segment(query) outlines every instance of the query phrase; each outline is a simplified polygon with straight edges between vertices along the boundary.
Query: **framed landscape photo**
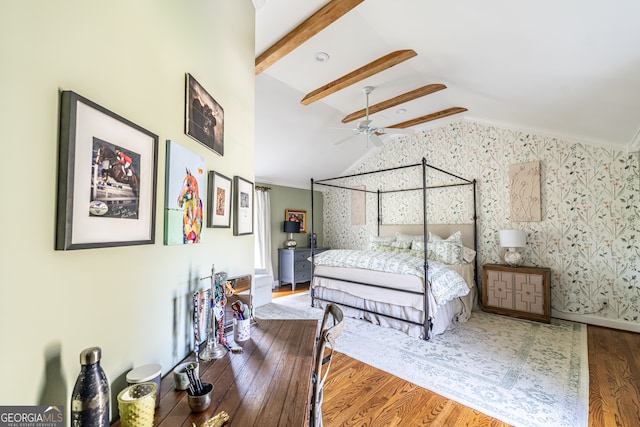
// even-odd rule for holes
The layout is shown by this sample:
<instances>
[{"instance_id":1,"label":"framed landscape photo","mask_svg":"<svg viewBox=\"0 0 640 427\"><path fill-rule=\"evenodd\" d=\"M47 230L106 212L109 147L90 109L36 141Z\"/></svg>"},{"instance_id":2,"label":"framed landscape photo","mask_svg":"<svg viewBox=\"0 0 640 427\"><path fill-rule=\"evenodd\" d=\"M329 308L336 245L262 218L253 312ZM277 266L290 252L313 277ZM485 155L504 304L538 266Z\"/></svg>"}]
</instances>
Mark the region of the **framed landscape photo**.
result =
<instances>
[{"instance_id":1,"label":"framed landscape photo","mask_svg":"<svg viewBox=\"0 0 640 427\"><path fill-rule=\"evenodd\" d=\"M235 218L233 231L235 236L241 235L252 234L253 232L253 183L238 176L234 176L234 216Z\"/></svg>"},{"instance_id":2,"label":"framed landscape photo","mask_svg":"<svg viewBox=\"0 0 640 427\"><path fill-rule=\"evenodd\" d=\"M306 233L307 231L306 218L307 220L307 212L304 210L286 209L285 214L285 221L294 221L300 223L300 233Z\"/></svg>"},{"instance_id":3,"label":"framed landscape photo","mask_svg":"<svg viewBox=\"0 0 640 427\"><path fill-rule=\"evenodd\" d=\"M186 77L185 127L185 133L221 156L224 155L224 110L205 89L187 72Z\"/></svg>"},{"instance_id":4,"label":"framed landscape photo","mask_svg":"<svg viewBox=\"0 0 640 427\"><path fill-rule=\"evenodd\" d=\"M56 250L67 250L117 246L154 244L158 136L72 91L62 91L61 95L58 188L56 238Z\"/></svg>"},{"instance_id":5,"label":"framed landscape photo","mask_svg":"<svg viewBox=\"0 0 640 427\"><path fill-rule=\"evenodd\" d=\"M207 227L212 228L231 228L232 192L232 180L229 178L215 171L209 171L208 178L208 200Z\"/></svg>"}]
</instances>

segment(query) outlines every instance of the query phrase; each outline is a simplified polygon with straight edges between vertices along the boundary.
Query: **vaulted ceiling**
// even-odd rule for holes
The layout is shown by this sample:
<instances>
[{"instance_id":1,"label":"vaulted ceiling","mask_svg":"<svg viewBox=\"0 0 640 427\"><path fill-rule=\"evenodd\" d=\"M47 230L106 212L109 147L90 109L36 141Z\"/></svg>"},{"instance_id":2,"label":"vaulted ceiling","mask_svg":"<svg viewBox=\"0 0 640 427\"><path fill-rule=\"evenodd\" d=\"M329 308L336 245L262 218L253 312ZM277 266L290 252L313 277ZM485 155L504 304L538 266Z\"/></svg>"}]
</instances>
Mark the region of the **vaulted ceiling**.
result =
<instances>
[{"instance_id":1,"label":"vaulted ceiling","mask_svg":"<svg viewBox=\"0 0 640 427\"><path fill-rule=\"evenodd\" d=\"M384 141L397 133L418 132L455 121L473 121L529 131L575 141L633 151L640 149L640 2L633 0L508 1L504 0L466 1L400 0L256 0L256 105L255 166L257 182L308 187L310 178L320 179L342 174L378 148L378 136ZM367 101L364 88L371 87L368 104L370 122L365 122Z\"/></svg>"}]
</instances>

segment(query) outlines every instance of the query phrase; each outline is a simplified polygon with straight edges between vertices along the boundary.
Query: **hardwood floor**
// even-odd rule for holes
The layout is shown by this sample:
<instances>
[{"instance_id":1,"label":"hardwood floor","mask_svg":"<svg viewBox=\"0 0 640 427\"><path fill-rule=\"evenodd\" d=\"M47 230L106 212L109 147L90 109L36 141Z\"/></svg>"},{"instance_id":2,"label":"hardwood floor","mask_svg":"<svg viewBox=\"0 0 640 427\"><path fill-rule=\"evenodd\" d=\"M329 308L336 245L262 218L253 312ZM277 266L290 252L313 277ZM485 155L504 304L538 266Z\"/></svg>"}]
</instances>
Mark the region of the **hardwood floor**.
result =
<instances>
[{"instance_id":1,"label":"hardwood floor","mask_svg":"<svg viewBox=\"0 0 640 427\"><path fill-rule=\"evenodd\" d=\"M407 426L482 427L486 426L505 427L509 425L365 364L338 352L333 362L325 388L323 408L324 427L353 426ZM627 427L640 426L640 334L588 325L587 329L588 339L589 379L589 427ZM308 284L296 285L296 292L291 292L290 286L275 289L273 294L274 298L308 290Z\"/></svg>"}]
</instances>

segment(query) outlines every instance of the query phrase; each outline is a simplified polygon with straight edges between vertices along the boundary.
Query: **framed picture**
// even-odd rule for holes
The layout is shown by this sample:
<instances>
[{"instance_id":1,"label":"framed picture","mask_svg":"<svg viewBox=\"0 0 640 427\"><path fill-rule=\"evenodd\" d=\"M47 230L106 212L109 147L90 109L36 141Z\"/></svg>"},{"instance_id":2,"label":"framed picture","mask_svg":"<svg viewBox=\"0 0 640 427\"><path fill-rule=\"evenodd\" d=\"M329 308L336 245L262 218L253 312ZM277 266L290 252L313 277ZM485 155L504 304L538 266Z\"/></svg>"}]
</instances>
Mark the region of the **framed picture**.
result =
<instances>
[{"instance_id":1,"label":"framed picture","mask_svg":"<svg viewBox=\"0 0 640 427\"><path fill-rule=\"evenodd\" d=\"M195 244L200 242L204 216L202 196L204 192L205 178L205 162L203 158L171 140L167 140L167 163L165 211L165 245L188 244Z\"/></svg>"},{"instance_id":2,"label":"framed picture","mask_svg":"<svg viewBox=\"0 0 640 427\"><path fill-rule=\"evenodd\" d=\"M56 250L68 250L131 245L153 244L155 229L155 206L158 136L72 91L61 91L58 190L57 209Z\"/></svg>"},{"instance_id":3,"label":"framed picture","mask_svg":"<svg viewBox=\"0 0 640 427\"><path fill-rule=\"evenodd\" d=\"M295 221L300 223L300 233L307 233L307 227L306 223L307 215L305 210L286 209L285 214L285 221Z\"/></svg>"},{"instance_id":4,"label":"framed picture","mask_svg":"<svg viewBox=\"0 0 640 427\"><path fill-rule=\"evenodd\" d=\"M234 214L235 218L234 225L234 235L236 236L240 235L253 234L253 183L238 176L234 176Z\"/></svg>"},{"instance_id":5,"label":"framed picture","mask_svg":"<svg viewBox=\"0 0 640 427\"><path fill-rule=\"evenodd\" d=\"M185 133L197 141L206 146L221 156L224 156L224 113L223 109L214 99L191 75L187 73L186 78Z\"/></svg>"},{"instance_id":6,"label":"framed picture","mask_svg":"<svg viewBox=\"0 0 640 427\"><path fill-rule=\"evenodd\" d=\"M232 205L231 201L232 193L232 179L214 171L209 171L208 178L208 200L207 223L207 227L214 228L231 228L231 215Z\"/></svg>"}]
</instances>

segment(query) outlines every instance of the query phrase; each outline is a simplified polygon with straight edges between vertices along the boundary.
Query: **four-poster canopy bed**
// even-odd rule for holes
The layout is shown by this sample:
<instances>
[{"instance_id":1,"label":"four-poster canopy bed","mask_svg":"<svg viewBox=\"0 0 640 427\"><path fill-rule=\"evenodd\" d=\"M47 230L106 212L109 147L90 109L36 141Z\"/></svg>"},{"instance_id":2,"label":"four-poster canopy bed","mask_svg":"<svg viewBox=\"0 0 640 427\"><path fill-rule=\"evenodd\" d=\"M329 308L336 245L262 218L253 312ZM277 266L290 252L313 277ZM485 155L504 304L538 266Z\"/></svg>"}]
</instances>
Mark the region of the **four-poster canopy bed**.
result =
<instances>
[{"instance_id":1,"label":"four-poster canopy bed","mask_svg":"<svg viewBox=\"0 0 640 427\"><path fill-rule=\"evenodd\" d=\"M311 251L312 277L310 288L312 306L323 306L330 302L340 305L347 316L366 319L377 324L402 330L410 335L428 339L468 319L479 293L476 283L477 262L475 258L477 218L476 211L476 181L464 178L428 164L424 158L421 163L315 181L311 178L311 232L314 233L314 187L318 185L333 188L374 195L377 201L377 235L369 237L369 250L330 250L317 254ZM446 191L460 187L469 187L473 205L471 223L457 224L429 224L429 190ZM384 195L419 192L417 199L421 199L422 224L382 224ZM368 190L361 180L383 173L400 174L415 168L422 168L421 185L407 188ZM444 175L447 182L440 184L429 184L428 170ZM385 187L400 180L396 179L381 180Z\"/></svg>"}]
</instances>

